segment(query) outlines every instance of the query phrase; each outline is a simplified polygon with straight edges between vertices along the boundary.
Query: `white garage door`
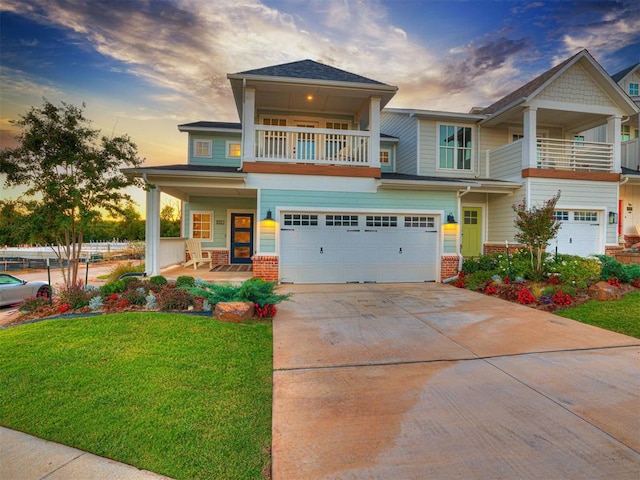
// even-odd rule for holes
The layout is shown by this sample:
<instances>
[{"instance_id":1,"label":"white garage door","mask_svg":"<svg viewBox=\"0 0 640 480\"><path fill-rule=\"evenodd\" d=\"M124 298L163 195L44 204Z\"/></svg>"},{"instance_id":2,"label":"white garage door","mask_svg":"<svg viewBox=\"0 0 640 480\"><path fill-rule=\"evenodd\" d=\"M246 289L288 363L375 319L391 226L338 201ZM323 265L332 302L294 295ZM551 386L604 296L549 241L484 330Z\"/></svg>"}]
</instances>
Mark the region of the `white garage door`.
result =
<instances>
[{"instance_id":1,"label":"white garage door","mask_svg":"<svg viewBox=\"0 0 640 480\"><path fill-rule=\"evenodd\" d=\"M549 246L548 251L554 252L557 244L558 253L577 255L585 257L589 255L599 253L600 221L600 215L598 211L556 210L554 213L555 218L560 221L561 225L556 241L552 241Z\"/></svg>"},{"instance_id":2,"label":"white garage door","mask_svg":"<svg viewBox=\"0 0 640 480\"><path fill-rule=\"evenodd\" d=\"M307 213L286 212L281 215L280 248L280 277L282 282L305 283L385 282L412 282L435 281L438 256L438 217L426 215L383 214Z\"/></svg>"}]
</instances>

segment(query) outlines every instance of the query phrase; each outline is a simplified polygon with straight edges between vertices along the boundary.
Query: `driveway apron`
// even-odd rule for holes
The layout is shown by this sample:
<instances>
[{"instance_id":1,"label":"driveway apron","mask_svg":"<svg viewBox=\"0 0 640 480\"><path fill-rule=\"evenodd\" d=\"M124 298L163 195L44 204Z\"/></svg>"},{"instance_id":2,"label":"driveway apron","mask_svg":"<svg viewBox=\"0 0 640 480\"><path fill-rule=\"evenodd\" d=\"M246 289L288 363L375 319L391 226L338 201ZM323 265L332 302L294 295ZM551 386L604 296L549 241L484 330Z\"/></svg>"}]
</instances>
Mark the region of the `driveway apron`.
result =
<instances>
[{"instance_id":1,"label":"driveway apron","mask_svg":"<svg viewBox=\"0 0 640 480\"><path fill-rule=\"evenodd\" d=\"M366 284L286 286L295 295L280 307L274 327L273 479L314 479L637 479L640 471L640 340L479 294L439 284L421 284Z\"/></svg>"}]
</instances>

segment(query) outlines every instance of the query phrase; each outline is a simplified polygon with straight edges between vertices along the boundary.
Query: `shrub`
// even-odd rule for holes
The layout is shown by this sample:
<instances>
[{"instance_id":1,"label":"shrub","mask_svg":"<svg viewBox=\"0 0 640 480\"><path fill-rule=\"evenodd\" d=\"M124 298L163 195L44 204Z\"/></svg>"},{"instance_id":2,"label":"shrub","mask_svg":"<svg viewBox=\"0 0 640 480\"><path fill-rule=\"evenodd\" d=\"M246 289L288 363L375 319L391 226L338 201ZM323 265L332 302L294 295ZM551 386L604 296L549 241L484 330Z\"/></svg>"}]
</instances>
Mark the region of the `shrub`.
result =
<instances>
[{"instance_id":1,"label":"shrub","mask_svg":"<svg viewBox=\"0 0 640 480\"><path fill-rule=\"evenodd\" d=\"M193 305L194 299L193 295L185 289L169 288L163 290L162 294L157 300L160 310L164 311L177 310L187 310L190 305Z\"/></svg>"},{"instance_id":2,"label":"shrub","mask_svg":"<svg viewBox=\"0 0 640 480\"><path fill-rule=\"evenodd\" d=\"M482 289L489 281L491 281L493 276L492 271L485 271L479 270L472 274L465 274L466 288L474 291L478 291Z\"/></svg>"},{"instance_id":3,"label":"shrub","mask_svg":"<svg viewBox=\"0 0 640 480\"><path fill-rule=\"evenodd\" d=\"M19 307L19 311L22 313L29 313L33 312L39 308L44 306L49 305L49 299L45 297L30 297L24 301Z\"/></svg>"},{"instance_id":4,"label":"shrub","mask_svg":"<svg viewBox=\"0 0 640 480\"><path fill-rule=\"evenodd\" d=\"M640 276L640 265L625 265L610 256L602 255L598 255L597 257L602 263L602 271L601 276L603 280L607 280L611 278L615 278L624 283L628 283Z\"/></svg>"},{"instance_id":5,"label":"shrub","mask_svg":"<svg viewBox=\"0 0 640 480\"><path fill-rule=\"evenodd\" d=\"M549 278L550 283L555 284L562 283L584 289L596 282L600 279L602 267L599 261L594 258L584 258L578 256L560 254L551 261L546 262L547 271L552 275Z\"/></svg>"},{"instance_id":6,"label":"shrub","mask_svg":"<svg viewBox=\"0 0 640 480\"><path fill-rule=\"evenodd\" d=\"M99 296L97 296L90 299L88 307L89 306L90 311L97 311L102 309L104 304L102 298Z\"/></svg>"},{"instance_id":7,"label":"shrub","mask_svg":"<svg viewBox=\"0 0 640 480\"><path fill-rule=\"evenodd\" d=\"M291 294L275 294L276 282L268 282L263 279L255 277L243 282L240 286L236 286L229 284L220 284L201 282L196 282L196 286L188 289L192 295L206 299L209 304L214 305L220 302L230 302L234 301L245 302L249 302L262 306L270 304L274 305L290 298Z\"/></svg>"},{"instance_id":8,"label":"shrub","mask_svg":"<svg viewBox=\"0 0 640 480\"><path fill-rule=\"evenodd\" d=\"M489 284L491 285L488 285L485 291L485 293L489 295L496 294L497 292L497 287L493 284Z\"/></svg>"},{"instance_id":9,"label":"shrub","mask_svg":"<svg viewBox=\"0 0 640 480\"><path fill-rule=\"evenodd\" d=\"M154 276L150 277L149 282L151 285L155 285L164 286L168 284L167 280L164 276L160 275L156 275L158 276Z\"/></svg>"},{"instance_id":10,"label":"shrub","mask_svg":"<svg viewBox=\"0 0 640 480\"><path fill-rule=\"evenodd\" d=\"M74 285L63 288L60 292L60 298L63 303L69 305L70 309L75 310L88 306L90 299L96 294L83 288L82 282L78 282Z\"/></svg>"},{"instance_id":11,"label":"shrub","mask_svg":"<svg viewBox=\"0 0 640 480\"><path fill-rule=\"evenodd\" d=\"M534 296L531 291L527 288L520 288L518 292L518 301L519 303L524 305L528 304L535 303L536 300Z\"/></svg>"},{"instance_id":12,"label":"shrub","mask_svg":"<svg viewBox=\"0 0 640 480\"><path fill-rule=\"evenodd\" d=\"M631 285L636 288L640 288L640 277L638 277L636 278L630 282Z\"/></svg>"},{"instance_id":13,"label":"shrub","mask_svg":"<svg viewBox=\"0 0 640 480\"><path fill-rule=\"evenodd\" d=\"M67 303L61 303L58 308L58 312L59 314L63 314L67 312L71 309L71 306Z\"/></svg>"},{"instance_id":14,"label":"shrub","mask_svg":"<svg viewBox=\"0 0 640 480\"><path fill-rule=\"evenodd\" d=\"M121 298L127 300L130 304L140 306L145 305L146 301L146 296L145 298L144 290L142 293L137 290L128 290L123 293Z\"/></svg>"},{"instance_id":15,"label":"shrub","mask_svg":"<svg viewBox=\"0 0 640 480\"><path fill-rule=\"evenodd\" d=\"M495 256L489 255L480 255L479 257L473 258L467 258L463 261L462 270L465 274L472 274L481 271L492 271L496 269L498 265L498 262Z\"/></svg>"},{"instance_id":16,"label":"shrub","mask_svg":"<svg viewBox=\"0 0 640 480\"><path fill-rule=\"evenodd\" d=\"M195 285L195 281L194 277L190 276L179 276L176 281L176 287L181 288L194 287Z\"/></svg>"},{"instance_id":17,"label":"shrub","mask_svg":"<svg viewBox=\"0 0 640 480\"><path fill-rule=\"evenodd\" d=\"M552 302L557 305L562 306L564 306L571 305L572 301L572 297L568 294L561 290L558 290L552 297Z\"/></svg>"},{"instance_id":18,"label":"shrub","mask_svg":"<svg viewBox=\"0 0 640 480\"><path fill-rule=\"evenodd\" d=\"M107 297L112 294L117 293L122 293L125 289L125 282L122 280L117 280L112 282L111 282L101 286L100 289L100 293L103 297Z\"/></svg>"},{"instance_id":19,"label":"shrub","mask_svg":"<svg viewBox=\"0 0 640 480\"><path fill-rule=\"evenodd\" d=\"M152 293L151 293L145 297L146 302L145 307L148 310L154 310L158 307L156 299L156 296Z\"/></svg>"},{"instance_id":20,"label":"shrub","mask_svg":"<svg viewBox=\"0 0 640 480\"><path fill-rule=\"evenodd\" d=\"M141 273L145 271L145 267L144 263L140 264L135 264L128 262L130 263L122 263L115 266L111 271L107 279L108 282L114 282L120 279L121 276L127 273Z\"/></svg>"},{"instance_id":21,"label":"shrub","mask_svg":"<svg viewBox=\"0 0 640 480\"><path fill-rule=\"evenodd\" d=\"M618 287L619 288L621 287L620 282L617 278L614 277L607 279L607 283L612 286Z\"/></svg>"},{"instance_id":22,"label":"shrub","mask_svg":"<svg viewBox=\"0 0 640 480\"><path fill-rule=\"evenodd\" d=\"M255 304L255 313L258 318L271 318L275 316L277 312L276 306L272 304L268 304L263 306L258 305L260 304Z\"/></svg>"}]
</instances>

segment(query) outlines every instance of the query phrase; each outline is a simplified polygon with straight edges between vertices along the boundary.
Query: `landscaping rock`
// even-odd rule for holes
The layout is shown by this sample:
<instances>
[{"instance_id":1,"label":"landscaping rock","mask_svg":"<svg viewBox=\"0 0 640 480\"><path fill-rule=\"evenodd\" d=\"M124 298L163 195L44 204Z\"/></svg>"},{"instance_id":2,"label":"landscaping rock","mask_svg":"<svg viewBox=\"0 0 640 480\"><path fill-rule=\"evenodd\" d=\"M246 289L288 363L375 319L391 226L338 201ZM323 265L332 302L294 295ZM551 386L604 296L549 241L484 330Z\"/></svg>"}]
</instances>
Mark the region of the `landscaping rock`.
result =
<instances>
[{"instance_id":1,"label":"landscaping rock","mask_svg":"<svg viewBox=\"0 0 640 480\"><path fill-rule=\"evenodd\" d=\"M622 294L621 290L617 287L611 285L606 282L601 281L589 287L588 291L589 297L602 301L613 301L621 299Z\"/></svg>"},{"instance_id":2,"label":"landscaping rock","mask_svg":"<svg viewBox=\"0 0 640 480\"><path fill-rule=\"evenodd\" d=\"M216 316L220 321L238 323L242 322L253 317L254 313L254 305L250 302L221 302L216 304L214 312Z\"/></svg>"}]
</instances>

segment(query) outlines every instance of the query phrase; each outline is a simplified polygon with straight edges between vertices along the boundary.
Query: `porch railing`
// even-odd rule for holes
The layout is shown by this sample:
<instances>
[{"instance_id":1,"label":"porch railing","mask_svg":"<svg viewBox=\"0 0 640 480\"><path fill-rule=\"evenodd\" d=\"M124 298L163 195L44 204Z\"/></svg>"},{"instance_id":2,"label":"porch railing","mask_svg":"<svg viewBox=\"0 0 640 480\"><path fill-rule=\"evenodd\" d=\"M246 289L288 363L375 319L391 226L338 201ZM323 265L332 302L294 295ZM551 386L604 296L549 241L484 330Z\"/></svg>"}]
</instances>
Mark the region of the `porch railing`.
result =
<instances>
[{"instance_id":1,"label":"porch railing","mask_svg":"<svg viewBox=\"0 0 640 480\"><path fill-rule=\"evenodd\" d=\"M613 145L608 143L592 142L577 140L551 139L549 138L537 138L537 167L543 169L552 169L578 171L613 172L614 165L613 152Z\"/></svg>"},{"instance_id":2,"label":"porch railing","mask_svg":"<svg viewBox=\"0 0 640 480\"><path fill-rule=\"evenodd\" d=\"M335 165L370 166L371 162L369 153L370 133L365 131L286 127L256 125L256 161L262 161Z\"/></svg>"}]
</instances>

